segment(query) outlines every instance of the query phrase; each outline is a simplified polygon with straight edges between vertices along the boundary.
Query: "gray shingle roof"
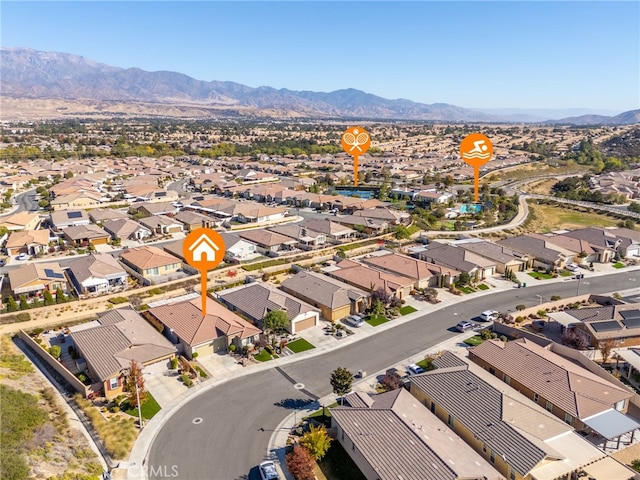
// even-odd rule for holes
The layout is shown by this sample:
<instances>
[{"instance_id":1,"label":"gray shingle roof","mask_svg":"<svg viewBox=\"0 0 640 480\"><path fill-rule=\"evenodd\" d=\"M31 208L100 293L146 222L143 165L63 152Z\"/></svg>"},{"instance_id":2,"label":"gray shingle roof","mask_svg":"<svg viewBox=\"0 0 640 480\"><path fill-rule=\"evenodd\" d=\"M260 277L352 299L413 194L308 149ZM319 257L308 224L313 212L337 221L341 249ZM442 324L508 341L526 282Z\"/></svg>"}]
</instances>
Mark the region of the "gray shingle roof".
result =
<instances>
[{"instance_id":1,"label":"gray shingle roof","mask_svg":"<svg viewBox=\"0 0 640 480\"><path fill-rule=\"evenodd\" d=\"M92 277L109 279L116 278L128 275L122 266L118 263L116 259L110 255L106 254L92 254L85 257L79 258L69 262L68 266L71 274L81 283Z\"/></svg>"},{"instance_id":2,"label":"gray shingle roof","mask_svg":"<svg viewBox=\"0 0 640 480\"><path fill-rule=\"evenodd\" d=\"M281 283L281 287L293 294L298 294L308 299L312 299L321 305L334 309L349 305L354 300L369 297L365 291L358 289L340 281L318 273L305 271L302 271Z\"/></svg>"},{"instance_id":3,"label":"gray shingle roof","mask_svg":"<svg viewBox=\"0 0 640 480\"><path fill-rule=\"evenodd\" d=\"M260 322L268 311L283 310L285 311L289 320L292 320L300 314L311 310L316 311L312 306L298 299L267 284L255 283L218 294L220 299L242 312L254 320Z\"/></svg>"},{"instance_id":4,"label":"gray shingle roof","mask_svg":"<svg viewBox=\"0 0 640 480\"><path fill-rule=\"evenodd\" d=\"M434 401L453 417L455 421L466 427L473 435L486 444L498 455L504 455L508 463L524 476L546 458L547 453L502 418L503 404L503 394L498 390L464 367L458 369L436 370L422 374L412 376L412 385L427 393Z\"/></svg>"},{"instance_id":5,"label":"gray shingle roof","mask_svg":"<svg viewBox=\"0 0 640 480\"><path fill-rule=\"evenodd\" d=\"M381 480L445 480L463 478L481 478L494 479L503 478L493 467L404 389L400 389L371 397L375 401L364 403L357 407L339 407L331 409L332 416L355 446L355 450L363 456Z\"/></svg>"},{"instance_id":6,"label":"gray shingle roof","mask_svg":"<svg viewBox=\"0 0 640 480\"><path fill-rule=\"evenodd\" d=\"M156 359L175 353L177 349L151 325L131 309L116 309L101 315L98 321L101 325L97 327L71 332L72 339L88 364L103 381L114 376L129 366L131 358L142 364L152 363Z\"/></svg>"}]
</instances>

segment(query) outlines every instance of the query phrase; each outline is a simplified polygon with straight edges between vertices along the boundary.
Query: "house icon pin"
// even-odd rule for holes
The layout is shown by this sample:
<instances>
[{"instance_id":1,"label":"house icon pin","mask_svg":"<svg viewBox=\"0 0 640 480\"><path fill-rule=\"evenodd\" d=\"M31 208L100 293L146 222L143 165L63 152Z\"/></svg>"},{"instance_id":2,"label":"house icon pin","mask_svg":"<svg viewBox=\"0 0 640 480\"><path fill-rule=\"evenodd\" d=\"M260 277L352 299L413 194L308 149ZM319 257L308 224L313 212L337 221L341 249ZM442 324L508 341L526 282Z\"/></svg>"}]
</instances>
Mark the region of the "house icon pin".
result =
<instances>
[{"instance_id":1,"label":"house icon pin","mask_svg":"<svg viewBox=\"0 0 640 480\"><path fill-rule=\"evenodd\" d=\"M216 253L221 248L204 233L199 238L188 247L188 249L191 253L192 259L195 262L211 262L215 261Z\"/></svg>"}]
</instances>

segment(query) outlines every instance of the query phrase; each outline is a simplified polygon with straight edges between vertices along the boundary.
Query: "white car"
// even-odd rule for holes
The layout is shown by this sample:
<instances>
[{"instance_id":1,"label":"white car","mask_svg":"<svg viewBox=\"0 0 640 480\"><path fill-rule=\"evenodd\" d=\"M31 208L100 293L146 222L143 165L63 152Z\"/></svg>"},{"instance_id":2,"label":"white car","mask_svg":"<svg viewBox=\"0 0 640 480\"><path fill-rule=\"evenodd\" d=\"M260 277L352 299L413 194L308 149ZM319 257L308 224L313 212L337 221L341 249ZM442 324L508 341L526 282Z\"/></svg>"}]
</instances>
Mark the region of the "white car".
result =
<instances>
[{"instance_id":1,"label":"white car","mask_svg":"<svg viewBox=\"0 0 640 480\"><path fill-rule=\"evenodd\" d=\"M27 260L28 256L28 255L24 253L20 253L16 258L16 260Z\"/></svg>"},{"instance_id":2,"label":"white car","mask_svg":"<svg viewBox=\"0 0 640 480\"><path fill-rule=\"evenodd\" d=\"M424 369L416 364L409 364L407 367L407 371L412 374L418 374L423 373L426 371Z\"/></svg>"},{"instance_id":3,"label":"white car","mask_svg":"<svg viewBox=\"0 0 640 480\"><path fill-rule=\"evenodd\" d=\"M259 469L260 475L262 480L279 480L279 476L276 469L274 461L265 461L259 464Z\"/></svg>"}]
</instances>

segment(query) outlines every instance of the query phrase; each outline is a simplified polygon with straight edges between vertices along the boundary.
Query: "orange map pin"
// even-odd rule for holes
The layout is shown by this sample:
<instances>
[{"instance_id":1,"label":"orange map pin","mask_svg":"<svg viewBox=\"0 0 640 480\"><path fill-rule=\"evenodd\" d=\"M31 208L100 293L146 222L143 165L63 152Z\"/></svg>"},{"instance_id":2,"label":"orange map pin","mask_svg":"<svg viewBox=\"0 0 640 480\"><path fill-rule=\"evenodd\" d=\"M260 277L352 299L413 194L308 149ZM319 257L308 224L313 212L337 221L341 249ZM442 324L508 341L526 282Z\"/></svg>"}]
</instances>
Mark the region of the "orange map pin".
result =
<instances>
[{"instance_id":1,"label":"orange map pin","mask_svg":"<svg viewBox=\"0 0 640 480\"><path fill-rule=\"evenodd\" d=\"M479 201L479 168L485 164L490 160L493 153L493 147L489 138L484 135L477 133L473 133L464 138L460 145L460 154L463 161L474 168L474 184L475 202Z\"/></svg>"},{"instance_id":2,"label":"orange map pin","mask_svg":"<svg viewBox=\"0 0 640 480\"><path fill-rule=\"evenodd\" d=\"M206 316L207 282L207 272L214 268L222 262L224 258L226 249L223 238L214 230L207 228L198 228L190 233L185 239L183 245L183 255L187 263L201 272L202 315Z\"/></svg>"},{"instance_id":3,"label":"orange map pin","mask_svg":"<svg viewBox=\"0 0 640 480\"><path fill-rule=\"evenodd\" d=\"M341 143L345 152L353 156L354 160L354 186L358 186L358 159L359 155L364 154L368 149L370 145L370 137L366 130L358 126L347 128L341 138Z\"/></svg>"}]
</instances>

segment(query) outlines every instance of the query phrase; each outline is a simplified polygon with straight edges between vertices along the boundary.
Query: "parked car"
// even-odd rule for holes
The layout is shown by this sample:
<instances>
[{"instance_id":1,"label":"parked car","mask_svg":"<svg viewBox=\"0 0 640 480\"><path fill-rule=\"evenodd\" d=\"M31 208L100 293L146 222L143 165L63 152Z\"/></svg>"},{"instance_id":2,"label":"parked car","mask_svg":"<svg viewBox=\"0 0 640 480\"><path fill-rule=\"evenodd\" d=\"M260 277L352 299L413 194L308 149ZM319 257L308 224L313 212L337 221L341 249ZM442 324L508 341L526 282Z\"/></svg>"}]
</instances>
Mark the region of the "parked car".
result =
<instances>
[{"instance_id":1,"label":"parked car","mask_svg":"<svg viewBox=\"0 0 640 480\"><path fill-rule=\"evenodd\" d=\"M28 256L26 253L20 253L16 258L16 260L27 260Z\"/></svg>"},{"instance_id":2,"label":"parked car","mask_svg":"<svg viewBox=\"0 0 640 480\"><path fill-rule=\"evenodd\" d=\"M574 264L567 264L565 268L570 271L574 272L578 270L578 265Z\"/></svg>"},{"instance_id":3,"label":"parked car","mask_svg":"<svg viewBox=\"0 0 640 480\"><path fill-rule=\"evenodd\" d=\"M466 321L461 321L454 327L460 332L465 332L469 330L473 329L474 325L470 322Z\"/></svg>"},{"instance_id":4,"label":"parked car","mask_svg":"<svg viewBox=\"0 0 640 480\"><path fill-rule=\"evenodd\" d=\"M499 313L499 312L491 310L489 310L481 313L480 318L482 321L494 321L498 319Z\"/></svg>"},{"instance_id":5,"label":"parked car","mask_svg":"<svg viewBox=\"0 0 640 480\"><path fill-rule=\"evenodd\" d=\"M279 480L279 476L276 469L275 465L273 461L265 461L259 464L259 469L260 475L262 480Z\"/></svg>"},{"instance_id":6,"label":"parked car","mask_svg":"<svg viewBox=\"0 0 640 480\"><path fill-rule=\"evenodd\" d=\"M424 369L416 364L409 364L407 367L407 371L412 374L418 374L423 373L426 371Z\"/></svg>"},{"instance_id":7,"label":"parked car","mask_svg":"<svg viewBox=\"0 0 640 480\"><path fill-rule=\"evenodd\" d=\"M358 328L362 326L364 322L363 318L359 315L351 315L342 319L342 322L351 326Z\"/></svg>"}]
</instances>

